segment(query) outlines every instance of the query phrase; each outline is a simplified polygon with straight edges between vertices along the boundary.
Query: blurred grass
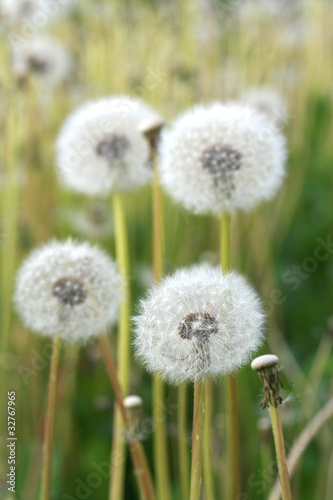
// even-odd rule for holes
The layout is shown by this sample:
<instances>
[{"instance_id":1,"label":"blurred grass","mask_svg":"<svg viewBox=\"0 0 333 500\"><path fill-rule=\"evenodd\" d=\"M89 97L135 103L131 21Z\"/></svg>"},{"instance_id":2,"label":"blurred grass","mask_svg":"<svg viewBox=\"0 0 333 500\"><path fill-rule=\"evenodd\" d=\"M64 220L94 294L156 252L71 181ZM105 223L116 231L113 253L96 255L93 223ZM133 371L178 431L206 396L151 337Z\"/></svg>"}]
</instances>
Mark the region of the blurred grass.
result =
<instances>
[{"instance_id":1,"label":"blurred grass","mask_svg":"<svg viewBox=\"0 0 333 500\"><path fill-rule=\"evenodd\" d=\"M72 15L55 23L47 30L68 47L75 60L75 72L69 85L51 89L32 79L25 87L19 87L11 72L7 33L3 33L0 42L0 121L0 140L1 198L1 333L2 337L1 376L5 390L17 389L18 462L17 489L20 499L35 500L40 467L41 433L48 372L47 340L42 340L24 329L13 312L11 305L14 273L22 259L31 249L52 237L81 236L58 216L77 207L88 207L91 200L63 191L58 184L54 169L53 144L60 126L70 111L87 100L110 94L130 94L139 96L155 107L169 120L194 103L236 98L248 87L264 83L274 86L284 94L289 104L291 118L285 128L289 147L288 175L284 186L276 199L250 214L238 214L233 221L232 261L234 267L248 276L269 305L276 290L280 294L274 307L269 307L267 352L273 349L280 357L287 378L285 394L296 395L284 410L286 441L290 444L308 419L325 401L332 392L333 355L315 357L323 335L331 340L332 330L327 323L333 312L333 254L320 263L314 272L304 272L305 259L313 255L319 237L326 241L333 231L332 188L332 86L333 10L330 1L305 0L296 20L288 19L288 10L274 17L257 13L239 17L242 2L203 10L203 2L145 2L137 0L101 3L86 0L79 3ZM109 460L113 398L103 364L95 345L80 348L68 346L63 354L55 446L54 498L76 497L77 478L85 483L93 470L92 463ZM167 271L207 258L218 261L218 221L189 214L164 197ZM260 383L247 367L240 374L243 477L244 499L263 500L274 478L271 468L262 470L257 419L265 414L259 408ZM149 187L124 197L128 216L132 274L133 313L138 299L145 291L151 265L151 194ZM297 499L331 498L332 489L325 491L333 429L331 424L327 430L329 439L318 438L305 454L293 483ZM130 390L143 396L147 419L151 414L151 378L134 363ZM174 453L176 434L175 388L168 388L170 446ZM216 438L214 453L217 477L223 486L224 443ZM304 275L295 291L283 276L285 272L293 273L293 266L302 266ZM136 488L129 461L125 498L135 498ZM108 479L103 479L102 484L90 493L94 500L107 499ZM177 456L172 457L174 499L181 497L177 477ZM224 418L219 405L214 428L217 437L224 428ZM312 385L317 388L310 409L305 399ZM41 353L45 362L38 368L33 360L35 351ZM97 396L106 396L111 402L103 410L98 403ZM114 245L112 238L101 243L114 256ZM313 362L316 358L321 380L314 380ZM150 459L152 454L152 440L150 434L145 442ZM3 455L0 470L2 483L7 472ZM224 389L220 384L215 384L216 397ZM5 352L8 337L10 351Z\"/></svg>"}]
</instances>

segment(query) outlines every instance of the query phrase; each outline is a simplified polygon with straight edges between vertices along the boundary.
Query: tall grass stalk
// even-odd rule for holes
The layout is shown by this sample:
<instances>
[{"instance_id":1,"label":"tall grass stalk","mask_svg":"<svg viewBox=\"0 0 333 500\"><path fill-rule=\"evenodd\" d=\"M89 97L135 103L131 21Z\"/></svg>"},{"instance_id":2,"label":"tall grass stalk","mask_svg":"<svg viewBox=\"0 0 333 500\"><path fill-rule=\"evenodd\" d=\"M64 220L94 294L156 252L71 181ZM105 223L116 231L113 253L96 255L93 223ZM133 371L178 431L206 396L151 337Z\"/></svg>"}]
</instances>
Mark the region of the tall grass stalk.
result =
<instances>
[{"instance_id":1,"label":"tall grass stalk","mask_svg":"<svg viewBox=\"0 0 333 500\"><path fill-rule=\"evenodd\" d=\"M119 271L123 279L124 285L124 298L121 307L118 330L118 346L117 350L118 372L119 380L123 394L126 395L128 391L130 367L130 298L129 275L129 259L128 240L124 207L122 195L118 192L114 192L113 197L113 204L115 235L116 257ZM122 500L124 492L125 464L126 453L125 444L123 437L123 424L119 408L116 408L114 418L112 452L111 457L117 456L117 460L111 460L109 495L109 500Z\"/></svg>"},{"instance_id":2,"label":"tall grass stalk","mask_svg":"<svg viewBox=\"0 0 333 500\"><path fill-rule=\"evenodd\" d=\"M49 378L48 393L47 405L45 421L43 450L42 469L40 500L49 500L51 493L52 469L53 448L54 426L58 379L58 372L61 349L62 342L59 337L54 339Z\"/></svg>"},{"instance_id":3,"label":"tall grass stalk","mask_svg":"<svg viewBox=\"0 0 333 500\"><path fill-rule=\"evenodd\" d=\"M227 500L235 500L240 492L240 468L239 437L238 395L237 386L237 382L234 376L228 375L226 378L226 447L227 451L226 490L226 496ZM231 267L230 249L231 229L231 217L227 214L223 214L221 218L221 244L220 251L221 267L224 272L228 272Z\"/></svg>"}]
</instances>

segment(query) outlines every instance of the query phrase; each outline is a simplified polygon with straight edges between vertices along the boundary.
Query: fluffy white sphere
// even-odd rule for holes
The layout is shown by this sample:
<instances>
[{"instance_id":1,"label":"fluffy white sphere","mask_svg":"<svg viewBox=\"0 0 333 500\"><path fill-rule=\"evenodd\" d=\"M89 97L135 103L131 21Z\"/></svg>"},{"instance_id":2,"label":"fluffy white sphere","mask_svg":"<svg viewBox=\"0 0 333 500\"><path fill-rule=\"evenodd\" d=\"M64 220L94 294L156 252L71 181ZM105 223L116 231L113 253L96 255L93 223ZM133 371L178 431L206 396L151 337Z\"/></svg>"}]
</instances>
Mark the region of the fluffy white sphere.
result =
<instances>
[{"instance_id":1,"label":"fluffy white sphere","mask_svg":"<svg viewBox=\"0 0 333 500\"><path fill-rule=\"evenodd\" d=\"M281 185L285 172L286 149L284 137L274 124L251 107L235 103L220 104L216 103L209 106L198 106L181 115L163 135L160 151L160 168L161 182L171 197L187 209L200 214L212 213L219 216L224 212L233 213L238 209L249 210L264 200L272 198Z\"/></svg>"},{"instance_id":2,"label":"fluffy white sphere","mask_svg":"<svg viewBox=\"0 0 333 500\"><path fill-rule=\"evenodd\" d=\"M120 303L122 299L122 281L117 271L115 263L101 250L86 243L77 243L71 240L64 242L53 241L32 252L24 262L17 275L16 288L14 299L17 310L26 326L43 336L59 336L71 342L79 340L86 340L101 333L105 333L110 325L116 322Z\"/></svg>"},{"instance_id":3,"label":"fluffy white sphere","mask_svg":"<svg viewBox=\"0 0 333 500\"><path fill-rule=\"evenodd\" d=\"M155 112L140 100L123 96L118 96L87 103L74 112L66 121L60 132L56 145L56 151L57 163L61 178L65 185L76 191L90 195L105 195L114 190L134 190L149 182L152 176L152 171L149 159L149 149L147 141L139 130L140 123L147 118L157 116Z\"/></svg>"},{"instance_id":4,"label":"fluffy white sphere","mask_svg":"<svg viewBox=\"0 0 333 500\"><path fill-rule=\"evenodd\" d=\"M5 21L9 24L24 23L29 23L29 34L34 27L36 31L43 28L59 17L67 13L74 3L74 0L51 0L47 1L43 0L0 0L0 12Z\"/></svg>"},{"instance_id":5,"label":"fluffy white sphere","mask_svg":"<svg viewBox=\"0 0 333 500\"><path fill-rule=\"evenodd\" d=\"M288 114L287 106L286 102L280 93L276 89L265 86L256 87L250 88L242 95L241 100L246 104L253 107L263 114L279 126L283 125L287 122Z\"/></svg>"},{"instance_id":6,"label":"fluffy white sphere","mask_svg":"<svg viewBox=\"0 0 333 500\"><path fill-rule=\"evenodd\" d=\"M140 313L135 319L135 344L137 354L149 371L156 371L169 382L180 383L184 381L195 381L210 376L232 373L249 360L262 343L264 318L261 303L256 293L243 277L234 272L223 274L220 268L204 264L177 271L174 275L167 277L150 291L146 299L141 302Z\"/></svg>"},{"instance_id":7,"label":"fluffy white sphere","mask_svg":"<svg viewBox=\"0 0 333 500\"><path fill-rule=\"evenodd\" d=\"M73 66L71 57L67 50L56 40L50 37L35 37L30 41L25 41L24 43L14 47L13 54L13 59L12 63L14 71L18 77L25 77L31 75L35 76L46 83L52 85L57 85L67 80L70 74Z\"/></svg>"}]
</instances>

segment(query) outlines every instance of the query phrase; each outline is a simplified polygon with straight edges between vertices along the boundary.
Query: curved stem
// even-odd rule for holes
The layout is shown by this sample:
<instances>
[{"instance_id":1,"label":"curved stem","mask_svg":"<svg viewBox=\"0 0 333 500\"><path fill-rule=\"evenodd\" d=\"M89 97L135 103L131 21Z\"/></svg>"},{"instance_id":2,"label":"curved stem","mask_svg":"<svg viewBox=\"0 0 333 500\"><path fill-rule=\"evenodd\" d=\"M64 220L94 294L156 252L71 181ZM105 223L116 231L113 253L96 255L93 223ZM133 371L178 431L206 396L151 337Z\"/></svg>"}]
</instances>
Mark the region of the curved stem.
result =
<instances>
[{"instance_id":1,"label":"curved stem","mask_svg":"<svg viewBox=\"0 0 333 500\"><path fill-rule=\"evenodd\" d=\"M193 419L192 442L192 452L191 473L190 496L190 500L200 500L201 496L201 483L202 461L202 444L203 422L203 385L201 381L196 381L194 388L194 396Z\"/></svg>"},{"instance_id":2,"label":"curved stem","mask_svg":"<svg viewBox=\"0 0 333 500\"><path fill-rule=\"evenodd\" d=\"M53 448L54 426L56 402L57 391L58 371L61 348L61 339L58 337L54 339L49 378L48 393L44 435L43 452L41 485L40 500L49 500L51 491L52 469Z\"/></svg>"},{"instance_id":3,"label":"curved stem","mask_svg":"<svg viewBox=\"0 0 333 500\"><path fill-rule=\"evenodd\" d=\"M141 441L133 440L129 440L129 447L133 462L140 492L142 500L155 500L156 498L150 471L143 448L140 442ZM102 353L117 403L122 422L125 426L126 430L129 430L129 422L125 407L123 403L124 398L117 372L112 355L110 346L107 337L101 334L99 338Z\"/></svg>"},{"instance_id":4,"label":"curved stem","mask_svg":"<svg viewBox=\"0 0 333 500\"><path fill-rule=\"evenodd\" d=\"M178 422L179 438L178 442L179 450L180 483L182 498L187 500L189 497L190 476L189 461L189 454L187 434L187 387L185 383L181 383L178 388Z\"/></svg>"},{"instance_id":5,"label":"curved stem","mask_svg":"<svg viewBox=\"0 0 333 500\"><path fill-rule=\"evenodd\" d=\"M123 393L126 395L128 391L130 363L130 325L129 327L130 309L129 268L129 258L127 230L122 196L119 192L114 192L113 197L116 255L119 271L123 279L124 285L124 299L122 303L119 320L117 357L118 361L118 372L119 380ZM120 458L111 462L109 497L110 500L122 500L124 492L125 460L125 445L123 437L122 418L117 409L114 416L112 455Z\"/></svg>"},{"instance_id":6,"label":"curved stem","mask_svg":"<svg viewBox=\"0 0 333 500\"><path fill-rule=\"evenodd\" d=\"M275 447L277 458L279 475L283 500L292 500L292 496L291 491L289 475L287 465L285 449L281 419L279 406L275 406L271 405L269 409L272 425Z\"/></svg>"}]
</instances>

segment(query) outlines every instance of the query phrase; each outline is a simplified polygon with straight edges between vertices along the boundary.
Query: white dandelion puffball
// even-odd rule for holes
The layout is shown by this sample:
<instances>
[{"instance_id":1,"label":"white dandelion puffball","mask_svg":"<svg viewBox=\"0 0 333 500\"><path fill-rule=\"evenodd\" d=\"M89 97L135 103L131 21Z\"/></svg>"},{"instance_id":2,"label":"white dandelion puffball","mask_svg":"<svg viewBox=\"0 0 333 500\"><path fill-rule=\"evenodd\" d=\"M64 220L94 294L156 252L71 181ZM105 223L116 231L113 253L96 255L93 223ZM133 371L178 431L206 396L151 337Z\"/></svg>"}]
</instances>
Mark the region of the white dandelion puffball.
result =
<instances>
[{"instance_id":1,"label":"white dandelion puffball","mask_svg":"<svg viewBox=\"0 0 333 500\"><path fill-rule=\"evenodd\" d=\"M35 31L42 29L51 23L59 17L67 13L73 5L75 0L51 0L47 1L43 0L0 0L0 12L4 20L8 24L29 23L30 31L34 28Z\"/></svg>"},{"instance_id":2,"label":"white dandelion puffball","mask_svg":"<svg viewBox=\"0 0 333 500\"><path fill-rule=\"evenodd\" d=\"M105 98L85 104L74 112L66 121L61 130L56 145L56 159L61 179L66 186L74 190L91 196L100 195L105 196L113 190L132 190L137 189L149 182L152 177L152 170L149 160L149 147L147 141L139 129L140 123L146 119L157 115L152 109L140 100L124 96Z\"/></svg>"},{"instance_id":3,"label":"white dandelion puffball","mask_svg":"<svg viewBox=\"0 0 333 500\"><path fill-rule=\"evenodd\" d=\"M276 125L281 126L287 122L288 116L288 111L286 102L280 93L273 88L265 86L260 86L258 87L249 88L241 97L242 102L256 109L263 114L269 119L276 123Z\"/></svg>"},{"instance_id":4,"label":"white dandelion puffball","mask_svg":"<svg viewBox=\"0 0 333 500\"><path fill-rule=\"evenodd\" d=\"M44 336L59 336L72 342L79 340L86 340L101 333L105 333L110 325L116 322L120 303L122 299L122 283L114 262L96 246L92 246L87 243L77 243L71 240L63 242L53 241L34 251L24 262L17 275L16 288L14 299L17 310L26 326Z\"/></svg>"},{"instance_id":5,"label":"white dandelion puffball","mask_svg":"<svg viewBox=\"0 0 333 500\"><path fill-rule=\"evenodd\" d=\"M223 274L220 268L205 264L179 270L173 275L165 278L148 293L147 298L141 301L140 312L135 319L135 344L137 354L149 371L156 371L167 381L175 383L186 381L195 381L206 377L232 373L248 361L262 343L264 318L261 302L256 293L243 277L234 272Z\"/></svg>"},{"instance_id":6,"label":"white dandelion puffball","mask_svg":"<svg viewBox=\"0 0 333 500\"><path fill-rule=\"evenodd\" d=\"M251 107L236 103L220 104L216 103L209 106L198 106L181 115L173 124L170 130L163 134L160 149L160 169L161 183L172 198L187 209L199 214L211 213L217 215L225 212L232 213L239 209L247 211L262 201L272 198L281 185L285 172L286 149L284 137L275 125Z\"/></svg>"},{"instance_id":7,"label":"white dandelion puffball","mask_svg":"<svg viewBox=\"0 0 333 500\"><path fill-rule=\"evenodd\" d=\"M73 65L71 56L65 48L56 40L50 37L37 37L14 48L12 58L13 70L18 77L23 78L31 75L48 84L55 85L62 83L67 80L70 75Z\"/></svg>"}]
</instances>

